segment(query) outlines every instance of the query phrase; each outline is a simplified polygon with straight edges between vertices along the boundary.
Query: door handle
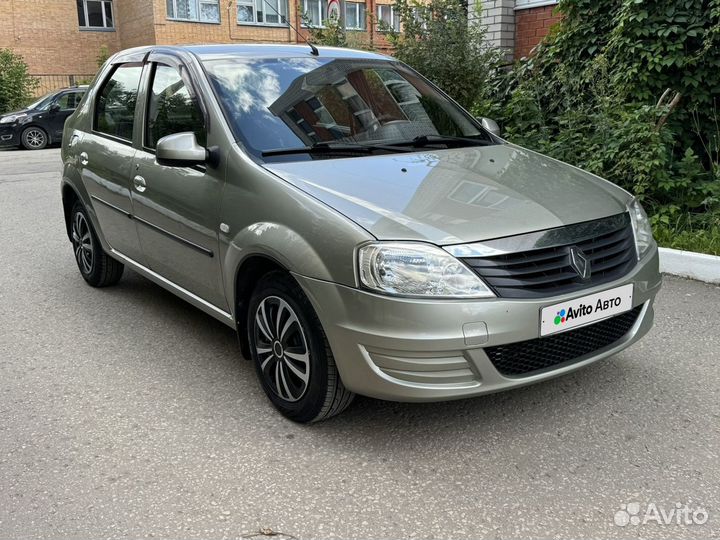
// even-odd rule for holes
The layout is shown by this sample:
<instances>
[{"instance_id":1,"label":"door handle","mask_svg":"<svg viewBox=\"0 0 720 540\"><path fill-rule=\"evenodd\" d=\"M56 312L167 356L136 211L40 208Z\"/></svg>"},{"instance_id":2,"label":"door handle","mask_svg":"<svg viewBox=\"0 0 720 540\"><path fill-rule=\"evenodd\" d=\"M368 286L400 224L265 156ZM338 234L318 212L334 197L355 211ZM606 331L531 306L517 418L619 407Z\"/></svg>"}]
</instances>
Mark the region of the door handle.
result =
<instances>
[{"instance_id":1,"label":"door handle","mask_svg":"<svg viewBox=\"0 0 720 540\"><path fill-rule=\"evenodd\" d=\"M133 178L133 183L134 187L137 191L141 193L145 192L146 188L146 184L145 180L142 176L138 175Z\"/></svg>"},{"instance_id":2,"label":"door handle","mask_svg":"<svg viewBox=\"0 0 720 540\"><path fill-rule=\"evenodd\" d=\"M80 155L80 161L83 166L86 166L89 162L89 157L87 153L86 152L82 152Z\"/></svg>"}]
</instances>

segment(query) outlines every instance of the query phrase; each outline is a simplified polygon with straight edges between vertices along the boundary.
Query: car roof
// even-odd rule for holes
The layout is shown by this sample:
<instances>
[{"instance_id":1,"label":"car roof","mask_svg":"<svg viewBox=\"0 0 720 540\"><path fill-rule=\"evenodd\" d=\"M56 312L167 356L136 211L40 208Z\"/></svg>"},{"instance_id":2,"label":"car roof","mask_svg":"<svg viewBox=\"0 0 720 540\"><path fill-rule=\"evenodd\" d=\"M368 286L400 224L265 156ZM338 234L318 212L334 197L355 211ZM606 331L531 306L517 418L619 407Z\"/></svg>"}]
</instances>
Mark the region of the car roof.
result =
<instances>
[{"instance_id":1,"label":"car roof","mask_svg":"<svg viewBox=\"0 0 720 540\"><path fill-rule=\"evenodd\" d=\"M190 53L204 60L216 58L238 57L257 58L281 58L314 57L310 47L305 44L292 45L288 44L199 44L195 45L171 46L165 45L140 47L119 52L116 57L125 57L154 52L179 53L180 55ZM380 60L392 60L389 56L371 52L344 48L318 46L319 58L375 59Z\"/></svg>"},{"instance_id":2,"label":"car roof","mask_svg":"<svg viewBox=\"0 0 720 540\"><path fill-rule=\"evenodd\" d=\"M89 86L87 85L78 85L76 86L65 87L57 90L56 89L55 93L65 92L66 91L83 90L87 90Z\"/></svg>"}]
</instances>

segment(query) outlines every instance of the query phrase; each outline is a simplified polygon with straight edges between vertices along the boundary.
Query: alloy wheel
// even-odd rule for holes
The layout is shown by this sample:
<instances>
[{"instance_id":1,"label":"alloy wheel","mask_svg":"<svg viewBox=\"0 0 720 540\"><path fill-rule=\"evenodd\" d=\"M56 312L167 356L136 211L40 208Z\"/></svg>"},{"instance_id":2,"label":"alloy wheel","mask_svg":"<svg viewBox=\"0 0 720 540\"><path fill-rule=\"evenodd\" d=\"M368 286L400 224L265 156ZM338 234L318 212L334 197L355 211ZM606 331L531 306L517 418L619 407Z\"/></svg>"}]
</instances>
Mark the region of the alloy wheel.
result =
<instances>
[{"instance_id":1,"label":"alloy wheel","mask_svg":"<svg viewBox=\"0 0 720 540\"><path fill-rule=\"evenodd\" d=\"M310 359L307 339L296 313L286 301L276 296L268 296L261 301L256 311L254 325L255 349L262 376L269 387L280 398L289 402L295 402L302 398L308 387L310 371Z\"/></svg>"},{"instance_id":2,"label":"alloy wheel","mask_svg":"<svg viewBox=\"0 0 720 540\"><path fill-rule=\"evenodd\" d=\"M80 212L76 212L73 220L72 229L72 239L75 256L80 268L86 275L91 273L93 268L94 254L91 232L85 216Z\"/></svg>"},{"instance_id":3,"label":"alloy wheel","mask_svg":"<svg viewBox=\"0 0 720 540\"><path fill-rule=\"evenodd\" d=\"M34 149L42 148L45 144L46 137L44 132L38 129L31 129L25 133L25 141L27 145Z\"/></svg>"}]
</instances>

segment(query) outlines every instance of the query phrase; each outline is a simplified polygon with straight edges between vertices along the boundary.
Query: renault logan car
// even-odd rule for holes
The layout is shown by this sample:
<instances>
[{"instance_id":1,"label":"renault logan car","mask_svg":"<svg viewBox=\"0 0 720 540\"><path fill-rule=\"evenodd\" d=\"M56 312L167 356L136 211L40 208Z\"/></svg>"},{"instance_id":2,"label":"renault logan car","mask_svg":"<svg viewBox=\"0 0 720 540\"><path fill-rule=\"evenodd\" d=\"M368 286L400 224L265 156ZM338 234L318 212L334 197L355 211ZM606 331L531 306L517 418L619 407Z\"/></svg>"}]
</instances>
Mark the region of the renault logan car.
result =
<instances>
[{"instance_id":1,"label":"renault logan car","mask_svg":"<svg viewBox=\"0 0 720 540\"><path fill-rule=\"evenodd\" d=\"M57 143L61 141L65 121L74 112L81 100L86 90L86 86L76 86L59 90L48 94L38 99L22 110L6 113L0 116L0 147L12 146L16 147L21 146L28 150L37 150L45 148L48 144Z\"/></svg>"},{"instance_id":2,"label":"renault logan car","mask_svg":"<svg viewBox=\"0 0 720 540\"><path fill-rule=\"evenodd\" d=\"M501 140L490 121L475 119L415 71L390 57L344 49L257 45L134 48L114 55L103 68L64 130L62 196L68 233L82 277L95 288L116 284L126 265L238 331L244 355L252 359L265 394L284 415L298 422L320 421L345 409L355 393L389 400L422 401L455 399L522 386L570 372L628 347L651 329L654 298L660 286L657 249L643 207L629 193L593 175Z\"/></svg>"}]
</instances>

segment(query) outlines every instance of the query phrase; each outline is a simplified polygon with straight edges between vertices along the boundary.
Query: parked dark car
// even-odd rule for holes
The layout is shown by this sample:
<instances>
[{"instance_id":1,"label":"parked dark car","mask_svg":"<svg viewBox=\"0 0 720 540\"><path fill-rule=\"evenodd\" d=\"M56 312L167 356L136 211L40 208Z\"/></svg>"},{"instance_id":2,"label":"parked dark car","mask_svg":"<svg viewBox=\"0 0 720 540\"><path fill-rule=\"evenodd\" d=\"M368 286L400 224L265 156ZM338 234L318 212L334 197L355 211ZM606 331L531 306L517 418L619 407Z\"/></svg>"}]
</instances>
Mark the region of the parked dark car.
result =
<instances>
[{"instance_id":1,"label":"parked dark car","mask_svg":"<svg viewBox=\"0 0 720 540\"><path fill-rule=\"evenodd\" d=\"M24 109L18 111L10 112L0 116L0 146L21 146L29 150L36 150L44 148L49 144L61 142L64 122L76 109L87 90L87 86L78 86L59 90L46 95L34 102Z\"/></svg>"}]
</instances>

